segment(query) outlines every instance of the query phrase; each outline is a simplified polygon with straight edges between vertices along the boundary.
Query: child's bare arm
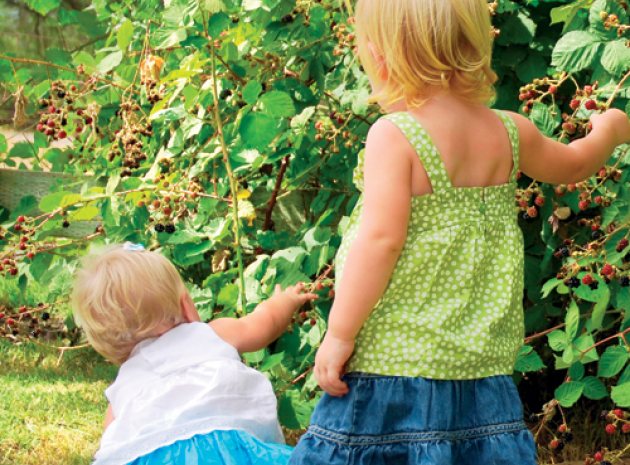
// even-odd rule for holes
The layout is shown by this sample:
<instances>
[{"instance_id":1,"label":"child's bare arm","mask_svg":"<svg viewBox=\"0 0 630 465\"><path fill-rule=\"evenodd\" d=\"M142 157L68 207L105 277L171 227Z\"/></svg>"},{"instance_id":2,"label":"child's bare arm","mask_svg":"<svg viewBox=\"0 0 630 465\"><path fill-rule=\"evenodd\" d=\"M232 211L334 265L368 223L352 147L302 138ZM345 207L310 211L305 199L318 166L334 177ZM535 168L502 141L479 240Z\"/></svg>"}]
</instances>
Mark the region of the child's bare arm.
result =
<instances>
[{"instance_id":1,"label":"child's bare arm","mask_svg":"<svg viewBox=\"0 0 630 465\"><path fill-rule=\"evenodd\" d=\"M329 329L316 357L315 376L320 386L331 395L340 396L347 393L347 385L341 381L345 364L353 352L355 337L385 290L406 241L412 194L411 189L411 164L415 153L400 131L388 121L380 120L370 130L366 145L364 176L365 182L364 204L357 237L351 245L340 282L329 318Z\"/></svg>"},{"instance_id":2,"label":"child's bare arm","mask_svg":"<svg viewBox=\"0 0 630 465\"><path fill-rule=\"evenodd\" d=\"M257 351L267 346L281 335L286 329L291 320L293 314L306 302L318 297L314 294L301 292L305 289L302 283L282 291L278 285L274 296L259 304L252 313L242 318L220 318L209 323L215 332L223 339L232 345L241 353Z\"/></svg>"},{"instance_id":3,"label":"child's bare arm","mask_svg":"<svg viewBox=\"0 0 630 465\"><path fill-rule=\"evenodd\" d=\"M111 404L108 404L108 407L105 415L104 424L104 430L107 429L109 425L113 422L115 418L114 417L113 410Z\"/></svg>"},{"instance_id":4,"label":"child's bare arm","mask_svg":"<svg viewBox=\"0 0 630 465\"><path fill-rule=\"evenodd\" d=\"M520 136L520 170L530 177L539 181L555 184L573 183L581 181L593 174L606 163L616 146L630 141L630 122L627 116L622 111L614 109L599 115L594 115L591 119L593 128L589 135L566 145L553 140L542 135L530 120L515 113L510 113L518 127Z\"/></svg>"}]
</instances>

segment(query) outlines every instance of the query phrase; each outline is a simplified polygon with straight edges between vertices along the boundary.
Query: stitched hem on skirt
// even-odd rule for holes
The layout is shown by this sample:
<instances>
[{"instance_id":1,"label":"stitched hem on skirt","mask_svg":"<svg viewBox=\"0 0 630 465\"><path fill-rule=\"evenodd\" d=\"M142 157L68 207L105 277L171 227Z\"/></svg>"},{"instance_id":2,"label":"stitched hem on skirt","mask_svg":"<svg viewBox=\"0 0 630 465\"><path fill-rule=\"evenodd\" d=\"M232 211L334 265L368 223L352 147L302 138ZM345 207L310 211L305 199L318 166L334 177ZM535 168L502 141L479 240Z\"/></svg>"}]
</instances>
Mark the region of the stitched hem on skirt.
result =
<instances>
[{"instance_id":1,"label":"stitched hem on skirt","mask_svg":"<svg viewBox=\"0 0 630 465\"><path fill-rule=\"evenodd\" d=\"M366 435L351 435L332 431L313 425L309 427L308 432L313 435L336 443L342 445L352 446L371 445L377 445L410 442L420 442L447 441L454 442L473 439L500 434L519 432L527 429L524 421L517 421L513 422L491 425L469 429L450 431L436 431L409 433L399 433L387 435L372 436Z\"/></svg>"}]
</instances>

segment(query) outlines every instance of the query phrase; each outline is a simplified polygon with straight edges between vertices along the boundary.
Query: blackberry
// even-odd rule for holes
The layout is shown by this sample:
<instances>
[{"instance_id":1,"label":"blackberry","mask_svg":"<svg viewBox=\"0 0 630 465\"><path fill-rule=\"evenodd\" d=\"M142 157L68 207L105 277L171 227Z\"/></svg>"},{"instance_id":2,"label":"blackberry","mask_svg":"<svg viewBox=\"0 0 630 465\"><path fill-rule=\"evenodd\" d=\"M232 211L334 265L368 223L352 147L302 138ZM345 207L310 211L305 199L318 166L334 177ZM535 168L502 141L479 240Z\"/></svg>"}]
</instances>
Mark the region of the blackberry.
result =
<instances>
[{"instance_id":1,"label":"blackberry","mask_svg":"<svg viewBox=\"0 0 630 465\"><path fill-rule=\"evenodd\" d=\"M611 462L607 461L602 461L601 460L600 465L612 465Z\"/></svg>"},{"instance_id":2,"label":"blackberry","mask_svg":"<svg viewBox=\"0 0 630 465\"><path fill-rule=\"evenodd\" d=\"M50 316L51 315L47 312L43 312L41 315L41 319L44 321L45 321L49 320Z\"/></svg>"},{"instance_id":3,"label":"blackberry","mask_svg":"<svg viewBox=\"0 0 630 465\"><path fill-rule=\"evenodd\" d=\"M573 441L574 437L572 432L568 431L563 434L563 438L566 443L569 443Z\"/></svg>"},{"instance_id":4,"label":"blackberry","mask_svg":"<svg viewBox=\"0 0 630 465\"><path fill-rule=\"evenodd\" d=\"M63 229L64 228L68 228L70 225L69 221L68 220L64 220L62 224Z\"/></svg>"},{"instance_id":5,"label":"blackberry","mask_svg":"<svg viewBox=\"0 0 630 465\"><path fill-rule=\"evenodd\" d=\"M174 224L167 224L165 227L165 232L169 234L173 234L176 230L176 228Z\"/></svg>"},{"instance_id":6,"label":"blackberry","mask_svg":"<svg viewBox=\"0 0 630 465\"><path fill-rule=\"evenodd\" d=\"M165 226L161 224L156 224L154 228L157 233L161 233L165 231Z\"/></svg>"},{"instance_id":7,"label":"blackberry","mask_svg":"<svg viewBox=\"0 0 630 465\"><path fill-rule=\"evenodd\" d=\"M569 248L565 246L563 246L558 249L559 256L560 255L563 257L568 257L571 255L570 252Z\"/></svg>"},{"instance_id":8,"label":"blackberry","mask_svg":"<svg viewBox=\"0 0 630 465\"><path fill-rule=\"evenodd\" d=\"M626 287L630 286L630 277L628 276L622 276L620 280L620 284L622 287Z\"/></svg>"},{"instance_id":9,"label":"blackberry","mask_svg":"<svg viewBox=\"0 0 630 465\"><path fill-rule=\"evenodd\" d=\"M289 14L282 17L281 22L284 24L288 24L293 22L294 21L294 17L291 15Z\"/></svg>"},{"instance_id":10,"label":"blackberry","mask_svg":"<svg viewBox=\"0 0 630 465\"><path fill-rule=\"evenodd\" d=\"M599 283L596 281L595 281L591 283L590 282L589 286L591 290L595 290L599 288L598 287Z\"/></svg>"},{"instance_id":11,"label":"blackberry","mask_svg":"<svg viewBox=\"0 0 630 465\"><path fill-rule=\"evenodd\" d=\"M598 230L592 231L591 236L593 240L595 240L599 239L604 236L604 234L600 229L596 229Z\"/></svg>"},{"instance_id":12,"label":"blackberry","mask_svg":"<svg viewBox=\"0 0 630 465\"><path fill-rule=\"evenodd\" d=\"M232 91L229 89L225 89L223 90L222 90L219 97L223 100L227 99L228 97L232 95Z\"/></svg>"},{"instance_id":13,"label":"blackberry","mask_svg":"<svg viewBox=\"0 0 630 465\"><path fill-rule=\"evenodd\" d=\"M566 285L570 288L576 288L580 286L580 281L577 277L573 277L564 281L565 285Z\"/></svg>"}]
</instances>

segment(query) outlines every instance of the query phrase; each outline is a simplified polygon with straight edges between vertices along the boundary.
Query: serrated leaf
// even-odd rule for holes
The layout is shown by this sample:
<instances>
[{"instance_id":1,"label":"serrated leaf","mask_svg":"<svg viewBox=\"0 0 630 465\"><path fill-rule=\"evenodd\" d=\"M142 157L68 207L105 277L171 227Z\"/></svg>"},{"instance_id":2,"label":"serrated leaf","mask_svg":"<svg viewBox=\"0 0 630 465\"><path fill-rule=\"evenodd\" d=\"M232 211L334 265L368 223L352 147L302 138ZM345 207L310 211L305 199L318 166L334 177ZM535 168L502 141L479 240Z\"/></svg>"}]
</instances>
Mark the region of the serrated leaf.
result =
<instances>
[{"instance_id":1,"label":"serrated leaf","mask_svg":"<svg viewBox=\"0 0 630 465\"><path fill-rule=\"evenodd\" d=\"M50 194L45 196L41 199L39 204L39 208L42 212L47 213L54 211L55 209L65 207L75 203L81 200L81 195L72 193L72 192L63 191Z\"/></svg>"},{"instance_id":2,"label":"serrated leaf","mask_svg":"<svg viewBox=\"0 0 630 465\"><path fill-rule=\"evenodd\" d=\"M52 11L60 6L62 0L26 0L27 5L33 10L39 14L45 16Z\"/></svg>"},{"instance_id":3,"label":"serrated leaf","mask_svg":"<svg viewBox=\"0 0 630 465\"><path fill-rule=\"evenodd\" d=\"M581 396L584 389L584 385L583 382L574 381L570 381L562 384L555 391L555 399L564 407L570 407L574 405Z\"/></svg>"},{"instance_id":4,"label":"serrated leaf","mask_svg":"<svg viewBox=\"0 0 630 465\"><path fill-rule=\"evenodd\" d=\"M597 376L607 378L615 376L623 369L627 362L629 357L627 349L622 346L612 346L607 348L601 356L598 366Z\"/></svg>"},{"instance_id":5,"label":"serrated leaf","mask_svg":"<svg viewBox=\"0 0 630 465\"><path fill-rule=\"evenodd\" d=\"M584 385L584 396L592 400L599 400L604 398L608 396L608 392L605 386L601 380L593 376L588 376L581 380Z\"/></svg>"},{"instance_id":6,"label":"serrated leaf","mask_svg":"<svg viewBox=\"0 0 630 465\"><path fill-rule=\"evenodd\" d=\"M573 18L578 12L581 9L587 8L592 0L579 0L573 2L569 4L558 7L553 8L550 13L551 20L551 24L564 23L570 23Z\"/></svg>"},{"instance_id":7,"label":"serrated leaf","mask_svg":"<svg viewBox=\"0 0 630 465\"><path fill-rule=\"evenodd\" d=\"M557 111L555 117L552 113L552 109L545 104L539 102L535 102L530 114L530 118L536 125L541 132L548 136L551 136L560 122L560 118Z\"/></svg>"},{"instance_id":8,"label":"serrated leaf","mask_svg":"<svg viewBox=\"0 0 630 465\"><path fill-rule=\"evenodd\" d=\"M627 44L627 39L621 39L607 43L602 54L601 63L608 72L616 78L620 77L630 69L630 48Z\"/></svg>"},{"instance_id":9,"label":"serrated leaf","mask_svg":"<svg viewBox=\"0 0 630 465\"><path fill-rule=\"evenodd\" d=\"M275 117L289 117L294 116L296 112L294 104L289 94L281 91L272 91L263 95L260 100L263 107L263 111L268 114Z\"/></svg>"},{"instance_id":10,"label":"serrated leaf","mask_svg":"<svg viewBox=\"0 0 630 465\"><path fill-rule=\"evenodd\" d=\"M537 371L546 367L539 355L533 349L529 353L525 354L520 354L516 361L514 370L524 373L527 372Z\"/></svg>"},{"instance_id":11,"label":"serrated leaf","mask_svg":"<svg viewBox=\"0 0 630 465\"><path fill-rule=\"evenodd\" d=\"M239 128L239 132L243 140L244 144L248 147L263 149L267 147L276 136L278 129L276 120L267 114L259 113L248 113L242 120Z\"/></svg>"},{"instance_id":12,"label":"serrated leaf","mask_svg":"<svg viewBox=\"0 0 630 465\"><path fill-rule=\"evenodd\" d=\"M5 136L3 135L5 134L0 134L0 154L4 153L7 151L8 147L7 141Z\"/></svg>"},{"instance_id":13,"label":"serrated leaf","mask_svg":"<svg viewBox=\"0 0 630 465\"><path fill-rule=\"evenodd\" d=\"M211 38L219 38L221 34L224 30L228 29L230 23L230 19L228 15L222 12L217 13L212 15L208 22L208 32Z\"/></svg>"},{"instance_id":14,"label":"serrated leaf","mask_svg":"<svg viewBox=\"0 0 630 465\"><path fill-rule=\"evenodd\" d=\"M621 407L630 407L630 381L622 384L612 387L611 397L616 406Z\"/></svg>"},{"instance_id":15,"label":"serrated leaf","mask_svg":"<svg viewBox=\"0 0 630 465\"><path fill-rule=\"evenodd\" d=\"M251 105L257 102L258 97L262 91L262 86L260 82L253 80L248 82L245 86L242 91L243 98L245 102Z\"/></svg>"},{"instance_id":16,"label":"serrated leaf","mask_svg":"<svg viewBox=\"0 0 630 465\"><path fill-rule=\"evenodd\" d=\"M580 311L576 301L572 301L568 308L565 320L566 330L567 336L569 340L573 340L576 337L579 325L580 317Z\"/></svg>"},{"instance_id":17,"label":"serrated leaf","mask_svg":"<svg viewBox=\"0 0 630 465\"><path fill-rule=\"evenodd\" d=\"M562 37L556 44L552 53L552 65L556 67L560 70L575 72L582 70L591 66L599 52L602 44L599 38L590 32L584 31L571 31Z\"/></svg>"},{"instance_id":18,"label":"serrated leaf","mask_svg":"<svg viewBox=\"0 0 630 465\"><path fill-rule=\"evenodd\" d=\"M555 330L547 335L548 339L549 346L555 351L563 351L568 345L569 341L565 332L561 330Z\"/></svg>"},{"instance_id":19,"label":"serrated leaf","mask_svg":"<svg viewBox=\"0 0 630 465\"><path fill-rule=\"evenodd\" d=\"M116 67L121 63L123 56L122 51L116 51L107 55L101 60L97 66L97 69L100 73L105 74L110 71Z\"/></svg>"},{"instance_id":20,"label":"serrated leaf","mask_svg":"<svg viewBox=\"0 0 630 465\"><path fill-rule=\"evenodd\" d=\"M120 50L124 52L126 50L132 39L134 30L133 24L128 18L119 28L116 35L117 39L117 43Z\"/></svg>"},{"instance_id":21,"label":"serrated leaf","mask_svg":"<svg viewBox=\"0 0 630 465\"><path fill-rule=\"evenodd\" d=\"M87 205L89 206L82 207L72 212L69 216L71 221L89 221L93 219L99 215L99 209L92 205Z\"/></svg>"}]
</instances>

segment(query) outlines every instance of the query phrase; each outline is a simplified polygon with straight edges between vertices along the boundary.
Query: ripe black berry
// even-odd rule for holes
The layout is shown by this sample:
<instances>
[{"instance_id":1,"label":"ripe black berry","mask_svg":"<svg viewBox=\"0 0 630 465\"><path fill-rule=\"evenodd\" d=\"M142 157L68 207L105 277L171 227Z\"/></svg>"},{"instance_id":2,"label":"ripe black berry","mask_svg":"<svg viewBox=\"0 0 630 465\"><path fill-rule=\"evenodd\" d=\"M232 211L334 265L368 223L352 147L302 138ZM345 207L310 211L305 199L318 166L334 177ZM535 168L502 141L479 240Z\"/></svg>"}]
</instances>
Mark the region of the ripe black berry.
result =
<instances>
[{"instance_id":1,"label":"ripe black berry","mask_svg":"<svg viewBox=\"0 0 630 465\"><path fill-rule=\"evenodd\" d=\"M569 431L563 434L563 438L566 443L569 443L573 441L574 437L572 432Z\"/></svg>"},{"instance_id":2,"label":"ripe black berry","mask_svg":"<svg viewBox=\"0 0 630 465\"><path fill-rule=\"evenodd\" d=\"M568 279L564 282L568 287L572 288L576 288L580 286L580 281L577 277L573 277Z\"/></svg>"},{"instance_id":3,"label":"ripe black berry","mask_svg":"<svg viewBox=\"0 0 630 465\"><path fill-rule=\"evenodd\" d=\"M599 283L596 281L595 281L591 283L590 282L589 286L591 290L596 290L598 287Z\"/></svg>"},{"instance_id":4,"label":"ripe black berry","mask_svg":"<svg viewBox=\"0 0 630 465\"><path fill-rule=\"evenodd\" d=\"M176 230L176 228L174 224L167 224L165 227L165 232L169 234L173 234Z\"/></svg>"},{"instance_id":5,"label":"ripe black berry","mask_svg":"<svg viewBox=\"0 0 630 465\"><path fill-rule=\"evenodd\" d=\"M602 461L601 460L600 465L612 465L611 462L607 461Z\"/></svg>"},{"instance_id":6,"label":"ripe black berry","mask_svg":"<svg viewBox=\"0 0 630 465\"><path fill-rule=\"evenodd\" d=\"M599 230L592 231L591 235L592 239L596 240L599 239L604 236L604 234L601 230L597 229Z\"/></svg>"},{"instance_id":7,"label":"ripe black berry","mask_svg":"<svg viewBox=\"0 0 630 465\"><path fill-rule=\"evenodd\" d=\"M64 228L68 228L70 225L69 221L68 220L64 220L62 224L63 229Z\"/></svg>"},{"instance_id":8,"label":"ripe black berry","mask_svg":"<svg viewBox=\"0 0 630 465\"><path fill-rule=\"evenodd\" d=\"M45 321L49 320L50 316L51 315L47 312L43 312L41 315L41 319L44 321Z\"/></svg>"},{"instance_id":9,"label":"ripe black berry","mask_svg":"<svg viewBox=\"0 0 630 465\"><path fill-rule=\"evenodd\" d=\"M229 89L225 89L221 91L220 95L220 99L224 100L230 96L232 95L232 91Z\"/></svg>"},{"instance_id":10,"label":"ripe black berry","mask_svg":"<svg viewBox=\"0 0 630 465\"><path fill-rule=\"evenodd\" d=\"M154 228L156 232L161 233L165 231L165 226L161 224L156 224Z\"/></svg>"},{"instance_id":11,"label":"ripe black berry","mask_svg":"<svg viewBox=\"0 0 630 465\"><path fill-rule=\"evenodd\" d=\"M620 280L620 285L623 287L629 287L630 285L630 277L626 276L623 276Z\"/></svg>"},{"instance_id":12,"label":"ripe black berry","mask_svg":"<svg viewBox=\"0 0 630 465\"><path fill-rule=\"evenodd\" d=\"M294 17L291 15L289 14L283 17L282 16L281 22L284 24L288 24L293 22L294 21Z\"/></svg>"}]
</instances>

